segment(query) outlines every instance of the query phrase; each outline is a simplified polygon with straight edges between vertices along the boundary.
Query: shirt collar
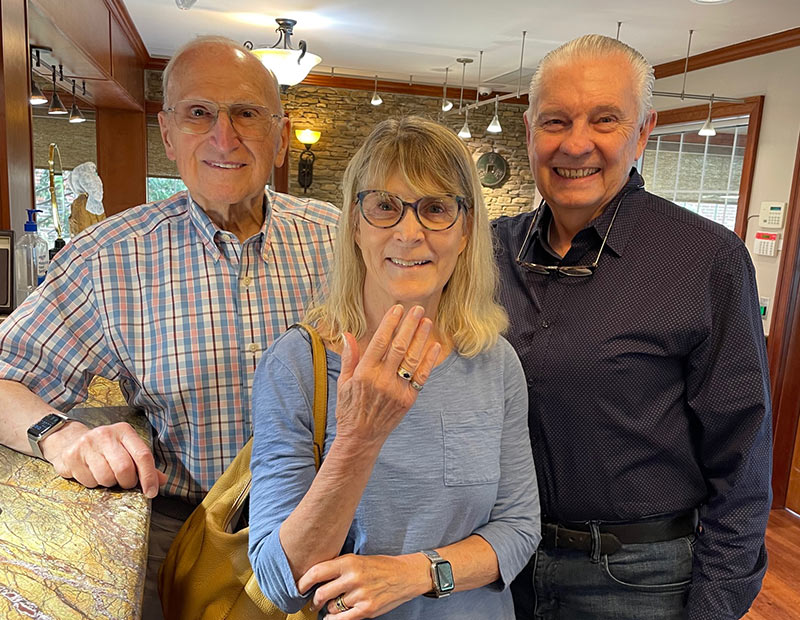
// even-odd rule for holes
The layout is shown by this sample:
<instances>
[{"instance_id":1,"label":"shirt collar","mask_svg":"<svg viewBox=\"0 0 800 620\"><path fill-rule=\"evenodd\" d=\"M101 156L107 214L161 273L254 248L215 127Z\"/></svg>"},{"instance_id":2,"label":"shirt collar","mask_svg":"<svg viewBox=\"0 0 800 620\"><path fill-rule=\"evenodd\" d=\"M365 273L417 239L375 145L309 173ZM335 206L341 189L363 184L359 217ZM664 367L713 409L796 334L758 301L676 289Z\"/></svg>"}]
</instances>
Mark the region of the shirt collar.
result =
<instances>
[{"instance_id":1,"label":"shirt collar","mask_svg":"<svg viewBox=\"0 0 800 620\"><path fill-rule=\"evenodd\" d=\"M598 243L602 240L608 230L613 219L614 223L606 243L607 247L617 255L621 256L633 231L637 215L636 211L631 203L631 194L643 189L645 182L634 166L630 171L628 180L621 190L608 204L601 214L589 222L578 234L589 229L593 229L597 235ZM534 226L532 242L538 242L548 253L555 254L547 241L547 229L552 219L552 208L543 200L539 208ZM613 215L619 204L619 208L615 220Z\"/></svg>"}]
</instances>

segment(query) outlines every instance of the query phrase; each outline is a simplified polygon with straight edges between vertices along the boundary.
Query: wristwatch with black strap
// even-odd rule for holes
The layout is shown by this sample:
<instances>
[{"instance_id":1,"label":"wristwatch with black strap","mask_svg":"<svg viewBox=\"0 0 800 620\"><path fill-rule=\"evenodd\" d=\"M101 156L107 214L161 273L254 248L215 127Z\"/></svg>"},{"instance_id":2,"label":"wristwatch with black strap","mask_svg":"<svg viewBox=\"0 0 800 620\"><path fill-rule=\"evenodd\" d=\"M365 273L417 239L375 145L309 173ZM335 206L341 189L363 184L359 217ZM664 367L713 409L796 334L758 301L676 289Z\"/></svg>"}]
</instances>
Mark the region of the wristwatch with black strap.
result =
<instances>
[{"instance_id":1,"label":"wristwatch with black strap","mask_svg":"<svg viewBox=\"0 0 800 620\"><path fill-rule=\"evenodd\" d=\"M434 598L443 598L448 596L454 591L454 582L452 568L450 562L443 559L435 550L422 550L421 553L425 555L431 562L431 574L433 587L431 591L424 594L424 596Z\"/></svg>"},{"instance_id":2,"label":"wristwatch with black strap","mask_svg":"<svg viewBox=\"0 0 800 620\"><path fill-rule=\"evenodd\" d=\"M57 411L53 411L27 429L27 435L33 456L45 460L40 447L40 442L72 419L65 415Z\"/></svg>"}]
</instances>

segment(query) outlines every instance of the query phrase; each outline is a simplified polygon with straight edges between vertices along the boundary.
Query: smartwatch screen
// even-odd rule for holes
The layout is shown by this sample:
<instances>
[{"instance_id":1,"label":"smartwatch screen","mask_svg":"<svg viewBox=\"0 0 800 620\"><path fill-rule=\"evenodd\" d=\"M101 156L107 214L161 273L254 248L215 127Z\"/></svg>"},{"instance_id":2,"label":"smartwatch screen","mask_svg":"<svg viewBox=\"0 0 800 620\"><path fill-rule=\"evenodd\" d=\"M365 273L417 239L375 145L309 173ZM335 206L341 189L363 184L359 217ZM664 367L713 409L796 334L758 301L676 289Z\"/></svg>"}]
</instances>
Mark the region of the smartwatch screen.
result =
<instances>
[{"instance_id":1,"label":"smartwatch screen","mask_svg":"<svg viewBox=\"0 0 800 620\"><path fill-rule=\"evenodd\" d=\"M58 423L63 419L56 414L49 414L32 426L30 427L29 431L34 437L38 437Z\"/></svg>"}]
</instances>

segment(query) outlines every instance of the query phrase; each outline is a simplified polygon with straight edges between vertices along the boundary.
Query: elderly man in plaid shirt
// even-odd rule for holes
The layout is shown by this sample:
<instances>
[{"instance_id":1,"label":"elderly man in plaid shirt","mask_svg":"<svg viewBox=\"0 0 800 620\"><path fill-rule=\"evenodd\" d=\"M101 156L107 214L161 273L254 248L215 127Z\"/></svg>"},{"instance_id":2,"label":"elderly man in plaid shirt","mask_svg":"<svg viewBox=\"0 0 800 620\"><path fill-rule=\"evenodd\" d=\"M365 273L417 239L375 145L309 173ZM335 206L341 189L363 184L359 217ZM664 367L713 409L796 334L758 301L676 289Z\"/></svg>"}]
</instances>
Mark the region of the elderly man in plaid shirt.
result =
<instances>
[{"instance_id":1,"label":"elderly man in plaid shirt","mask_svg":"<svg viewBox=\"0 0 800 620\"><path fill-rule=\"evenodd\" d=\"M140 487L149 498L161 493L154 504L154 528L160 512L174 518L166 527L175 531L251 435L250 395L253 373L264 349L303 314L305 305L322 284L331 251L339 211L330 204L264 191L274 165L285 160L291 128L283 115L275 79L244 47L221 37L202 37L179 49L164 72L164 108L158 116L167 156L175 162L188 191L159 202L134 207L87 230L64 248L52 263L45 282L0 326L0 443L50 461L59 474L90 486ZM94 374L119 380L129 403L145 412L152 427L153 452L127 424L122 423L91 429L76 420L64 422L55 416L87 397L87 385ZM36 423L40 441L30 440L26 431Z\"/></svg>"}]
</instances>

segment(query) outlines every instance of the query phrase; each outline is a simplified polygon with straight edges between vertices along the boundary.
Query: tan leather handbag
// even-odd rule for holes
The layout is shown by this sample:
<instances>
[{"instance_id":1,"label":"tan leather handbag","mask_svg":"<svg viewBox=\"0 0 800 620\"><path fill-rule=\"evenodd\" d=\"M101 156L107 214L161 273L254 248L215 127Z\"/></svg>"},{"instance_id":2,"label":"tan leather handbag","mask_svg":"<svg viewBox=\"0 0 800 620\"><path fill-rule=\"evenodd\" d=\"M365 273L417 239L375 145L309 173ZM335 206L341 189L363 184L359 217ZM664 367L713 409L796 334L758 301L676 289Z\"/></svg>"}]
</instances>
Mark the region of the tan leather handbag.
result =
<instances>
[{"instance_id":1,"label":"tan leather handbag","mask_svg":"<svg viewBox=\"0 0 800 620\"><path fill-rule=\"evenodd\" d=\"M159 593L165 620L316 620L319 612L311 612L307 606L298 613L287 615L266 598L259 588L247 555L249 528L233 531L249 493L251 484L250 462L252 443L251 438L180 529L159 572ZM314 370L314 452L316 467L320 467L325 435L327 406L327 371L324 344L313 326L297 324L311 335Z\"/></svg>"}]
</instances>

